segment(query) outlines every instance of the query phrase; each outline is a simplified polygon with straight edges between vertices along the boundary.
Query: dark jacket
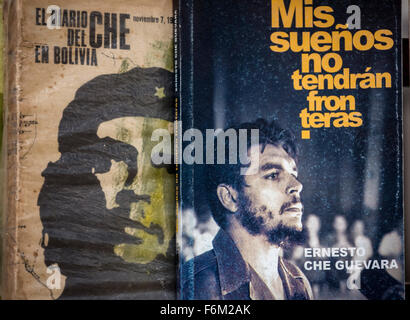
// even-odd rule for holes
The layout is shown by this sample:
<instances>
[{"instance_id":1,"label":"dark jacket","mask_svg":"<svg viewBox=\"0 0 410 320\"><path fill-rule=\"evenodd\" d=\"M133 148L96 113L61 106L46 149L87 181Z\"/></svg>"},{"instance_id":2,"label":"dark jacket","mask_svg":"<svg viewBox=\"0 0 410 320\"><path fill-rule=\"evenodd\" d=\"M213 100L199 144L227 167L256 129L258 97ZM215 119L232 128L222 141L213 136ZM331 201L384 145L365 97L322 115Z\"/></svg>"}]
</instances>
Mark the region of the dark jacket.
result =
<instances>
[{"instance_id":1,"label":"dark jacket","mask_svg":"<svg viewBox=\"0 0 410 320\"><path fill-rule=\"evenodd\" d=\"M188 300L250 300L250 281L251 277L250 270L241 255L235 244L228 234L221 229L213 241L213 249L187 262L182 266L181 283L181 298ZM292 263L284 259L280 258L278 266L285 293L285 299L292 300L308 300L313 299L312 293L309 282L299 268Z\"/></svg>"}]
</instances>

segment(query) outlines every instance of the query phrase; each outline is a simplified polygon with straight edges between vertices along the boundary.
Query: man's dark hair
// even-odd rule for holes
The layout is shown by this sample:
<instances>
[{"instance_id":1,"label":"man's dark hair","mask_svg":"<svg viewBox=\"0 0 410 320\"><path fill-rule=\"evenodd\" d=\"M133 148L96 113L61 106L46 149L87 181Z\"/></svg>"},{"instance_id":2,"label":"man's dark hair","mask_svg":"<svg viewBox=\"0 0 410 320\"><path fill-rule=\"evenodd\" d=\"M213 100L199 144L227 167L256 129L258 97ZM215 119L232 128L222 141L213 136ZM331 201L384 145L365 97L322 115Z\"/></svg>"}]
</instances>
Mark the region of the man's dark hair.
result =
<instances>
[{"instance_id":1,"label":"man's dark hair","mask_svg":"<svg viewBox=\"0 0 410 320\"><path fill-rule=\"evenodd\" d=\"M217 187L221 184L226 184L232 186L237 190L241 190L243 181L243 177L241 174L241 168L247 167L239 162L236 164L229 164L229 139L225 139L225 160L224 164L206 165L206 171L208 196L208 200L214 219L220 227L225 228L226 224L226 217L227 211L220 202L217 193ZM251 129L255 129L259 130L259 143L262 147L262 152L268 144L281 147L297 162L298 151L295 137L289 130L283 129L274 121L269 122L264 119L259 119L253 122L245 123L229 129L234 129L239 137L239 130L247 129L247 148L248 154L252 141L250 135ZM214 143L214 154L217 154L217 139L218 135L216 135ZM223 132L218 134L225 134Z\"/></svg>"}]
</instances>

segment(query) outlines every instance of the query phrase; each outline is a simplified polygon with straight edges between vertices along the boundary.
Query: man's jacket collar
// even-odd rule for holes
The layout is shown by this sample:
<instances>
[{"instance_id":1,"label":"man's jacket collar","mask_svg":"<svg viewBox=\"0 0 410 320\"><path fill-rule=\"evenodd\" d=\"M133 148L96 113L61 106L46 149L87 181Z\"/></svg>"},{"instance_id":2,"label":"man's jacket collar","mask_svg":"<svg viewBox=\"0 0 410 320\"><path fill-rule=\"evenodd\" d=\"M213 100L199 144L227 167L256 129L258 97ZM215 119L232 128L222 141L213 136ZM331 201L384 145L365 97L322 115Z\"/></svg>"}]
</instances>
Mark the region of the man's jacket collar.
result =
<instances>
[{"instance_id":1,"label":"man's jacket collar","mask_svg":"<svg viewBox=\"0 0 410 320\"><path fill-rule=\"evenodd\" d=\"M219 277L222 294L225 298L229 297L234 298L243 298L242 295L249 296L249 292L250 274L247 265L243 259L241 254L230 236L221 228L213 241L213 247L217 261ZM283 282L285 291L288 298L298 296L298 292L303 292L303 277L299 271L291 265L286 265L284 260L280 258L279 261L279 272Z\"/></svg>"},{"instance_id":2,"label":"man's jacket collar","mask_svg":"<svg viewBox=\"0 0 410 320\"><path fill-rule=\"evenodd\" d=\"M246 265L239 251L230 236L225 231L221 229L213 240L213 247L217 260L221 290L223 295L226 295L240 288L241 286L250 282L250 276Z\"/></svg>"}]
</instances>

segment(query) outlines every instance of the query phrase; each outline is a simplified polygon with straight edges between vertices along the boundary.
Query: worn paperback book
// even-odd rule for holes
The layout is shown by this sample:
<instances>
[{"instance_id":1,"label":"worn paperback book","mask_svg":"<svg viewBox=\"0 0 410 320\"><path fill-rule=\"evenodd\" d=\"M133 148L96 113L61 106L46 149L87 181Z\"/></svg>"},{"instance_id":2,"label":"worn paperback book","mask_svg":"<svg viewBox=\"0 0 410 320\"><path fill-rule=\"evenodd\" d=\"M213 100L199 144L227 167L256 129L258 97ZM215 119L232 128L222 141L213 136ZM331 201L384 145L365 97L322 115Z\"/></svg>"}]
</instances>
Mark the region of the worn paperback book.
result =
<instances>
[{"instance_id":1,"label":"worn paperback book","mask_svg":"<svg viewBox=\"0 0 410 320\"><path fill-rule=\"evenodd\" d=\"M177 147L178 175L178 297L182 299L252 300L404 300L402 133L401 1L301 0L210 1L181 0L177 17L177 90L180 143Z\"/></svg>"},{"instance_id":2,"label":"worn paperback book","mask_svg":"<svg viewBox=\"0 0 410 320\"><path fill-rule=\"evenodd\" d=\"M151 151L156 144L151 140L152 132L158 129L173 133L174 106L173 27L172 0L71 1L55 0L6 0L4 4L6 45L5 114L5 193L3 201L3 247L2 299L175 299L175 171L172 166L154 166L151 161Z\"/></svg>"}]
</instances>

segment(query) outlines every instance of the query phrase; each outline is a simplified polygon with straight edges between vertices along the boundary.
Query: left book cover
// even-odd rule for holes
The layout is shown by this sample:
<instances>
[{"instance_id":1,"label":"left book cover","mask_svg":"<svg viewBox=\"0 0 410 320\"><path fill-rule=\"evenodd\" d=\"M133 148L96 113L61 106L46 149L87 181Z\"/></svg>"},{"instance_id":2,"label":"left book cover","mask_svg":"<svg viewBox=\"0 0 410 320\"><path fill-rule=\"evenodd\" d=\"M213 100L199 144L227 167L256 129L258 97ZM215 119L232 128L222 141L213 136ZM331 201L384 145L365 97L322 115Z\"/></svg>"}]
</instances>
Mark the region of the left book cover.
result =
<instances>
[{"instance_id":1,"label":"left book cover","mask_svg":"<svg viewBox=\"0 0 410 320\"><path fill-rule=\"evenodd\" d=\"M3 209L2 299L175 299L175 173L173 167L152 166L151 153L155 145L151 138L155 129L166 130L173 134L173 77L172 0L69 1L18 0L4 2L5 67L5 131L3 143L5 169Z\"/></svg>"}]
</instances>

